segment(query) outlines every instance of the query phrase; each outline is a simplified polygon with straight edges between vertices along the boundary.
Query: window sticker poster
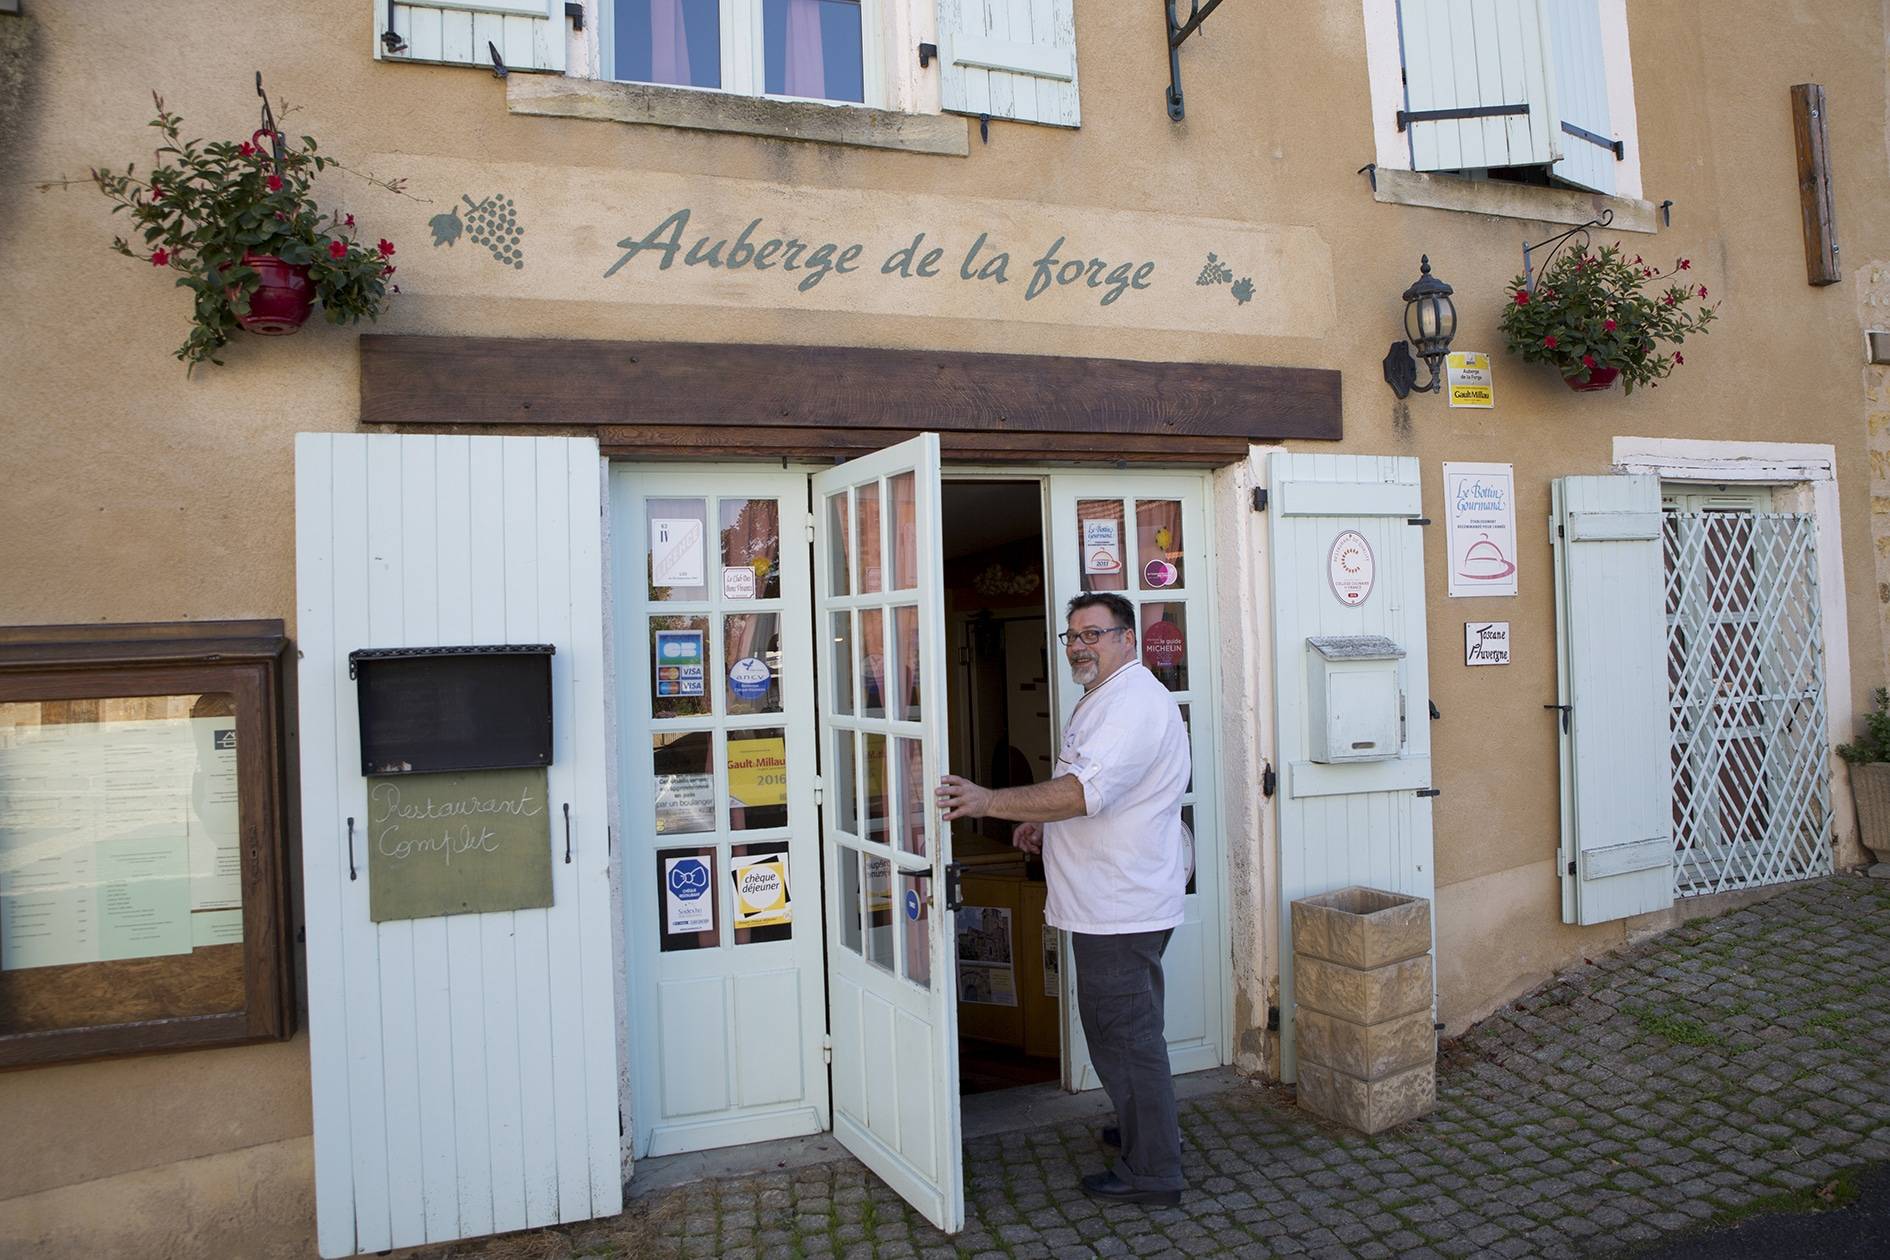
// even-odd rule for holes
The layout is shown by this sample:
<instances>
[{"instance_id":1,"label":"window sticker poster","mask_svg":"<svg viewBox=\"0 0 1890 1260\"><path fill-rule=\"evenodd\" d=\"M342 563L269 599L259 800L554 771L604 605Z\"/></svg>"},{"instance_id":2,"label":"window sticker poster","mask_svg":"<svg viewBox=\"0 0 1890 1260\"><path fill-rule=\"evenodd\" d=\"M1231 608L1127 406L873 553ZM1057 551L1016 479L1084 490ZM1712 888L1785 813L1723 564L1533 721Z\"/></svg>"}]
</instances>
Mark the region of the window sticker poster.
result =
<instances>
[{"instance_id":1,"label":"window sticker poster","mask_svg":"<svg viewBox=\"0 0 1890 1260\"><path fill-rule=\"evenodd\" d=\"M1122 572L1123 562L1119 523L1112 519L1087 519L1082 522L1083 571L1087 575L1114 575Z\"/></svg>"},{"instance_id":2,"label":"window sticker poster","mask_svg":"<svg viewBox=\"0 0 1890 1260\"><path fill-rule=\"evenodd\" d=\"M764 854L732 857L730 861L734 898L733 925L739 929L783 925L792 922L792 908L787 875L787 855L783 853Z\"/></svg>"},{"instance_id":3,"label":"window sticker poster","mask_svg":"<svg viewBox=\"0 0 1890 1260\"><path fill-rule=\"evenodd\" d=\"M1012 912L1006 907L965 906L956 911L955 927L958 957L958 996L960 1002L1014 1007L1018 1005L1012 947Z\"/></svg>"},{"instance_id":4,"label":"window sticker poster","mask_svg":"<svg viewBox=\"0 0 1890 1260\"><path fill-rule=\"evenodd\" d=\"M655 695L659 697L701 696L705 694L705 665L704 632L699 630L657 630L655 634Z\"/></svg>"},{"instance_id":5,"label":"window sticker poster","mask_svg":"<svg viewBox=\"0 0 1890 1260\"><path fill-rule=\"evenodd\" d=\"M714 777L706 772L681 774L658 774L655 780L655 829L660 834L676 834L714 831Z\"/></svg>"},{"instance_id":6,"label":"window sticker poster","mask_svg":"<svg viewBox=\"0 0 1890 1260\"><path fill-rule=\"evenodd\" d=\"M699 587L705 584L705 547L703 522L692 518L675 519L653 518L650 523L651 585L655 587Z\"/></svg>"},{"instance_id":7,"label":"window sticker poster","mask_svg":"<svg viewBox=\"0 0 1890 1260\"><path fill-rule=\"evenodd\" d=\"M1518 592L1513 464L1443 463L1449 595L1453 597L1515 596Z\"/></svg>"},{"instance_id":8,"label":"window sticker poster","mask_svg":"<svg viewBox=\"0 0 1890 1260\"><path fill-rule=\"evenodd\" d=\"M715 926L711 892L713 856L688 855L664 858L665 906L665 934L714 931Z\"/></svg>"}]
</instances>

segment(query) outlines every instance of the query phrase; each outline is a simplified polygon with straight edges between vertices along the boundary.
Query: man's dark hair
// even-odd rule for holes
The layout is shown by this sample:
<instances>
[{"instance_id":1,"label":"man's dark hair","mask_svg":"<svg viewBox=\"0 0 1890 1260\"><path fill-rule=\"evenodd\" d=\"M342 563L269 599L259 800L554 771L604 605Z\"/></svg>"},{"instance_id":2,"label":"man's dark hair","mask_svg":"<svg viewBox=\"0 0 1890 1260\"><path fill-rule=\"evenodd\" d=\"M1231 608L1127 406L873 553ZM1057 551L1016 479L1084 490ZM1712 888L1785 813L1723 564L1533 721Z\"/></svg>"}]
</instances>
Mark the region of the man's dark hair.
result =
<instances>
[{"instance_id":1,"label":"man's dark hair","mask_svg":"<svg viewBox=\"0 0 1890 1260\"><path fill-rule=\"evenodd\" d=\"M1118 627L1134 630L1135 626L1134 608L1130 601L1118 594L1106 592L1083 592L1070 600L1066 610L1066 620L1076 612L1085 608L1100 606L1108 610Z\"/></svg>"}]
</instances>

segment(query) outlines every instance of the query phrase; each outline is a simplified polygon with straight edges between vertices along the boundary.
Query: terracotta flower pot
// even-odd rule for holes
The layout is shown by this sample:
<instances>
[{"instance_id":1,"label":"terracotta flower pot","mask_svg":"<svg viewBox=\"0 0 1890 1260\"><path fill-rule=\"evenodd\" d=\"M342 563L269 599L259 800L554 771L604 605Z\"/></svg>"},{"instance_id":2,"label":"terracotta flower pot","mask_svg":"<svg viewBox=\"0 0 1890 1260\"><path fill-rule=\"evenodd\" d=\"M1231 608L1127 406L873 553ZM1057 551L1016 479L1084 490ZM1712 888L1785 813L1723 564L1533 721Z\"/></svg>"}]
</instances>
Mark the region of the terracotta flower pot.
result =
<instances>
[{"instance_id":1,"label":"terracotta flower pot","mask_svg":"<svg viewBox=\"0 0 1890 1260\"><path fill-rule=\"evenodd\" d=\"M287 264L277 257L257 254L244 254L243 263L260 273L260 283L250 296L248 314L239 316L239 323L248 331L262 335L287 335L298 331L311 312L316 292L309 279L309 266Z\"/></svg>"},{"instance_id":2,"label":"terracotta flower pot","mask_svg":"<svg viewBox=\"0 0 1890 1260\"><path fill-rule=\"evenodd\" d=\"M1593 369L1585 370L1581 374L1563 377L1570 390L1585 392L1605 390L1611 387L1619 375L1620 369L1612 367L1602 367Z\"/></svg>"}]
</instances>

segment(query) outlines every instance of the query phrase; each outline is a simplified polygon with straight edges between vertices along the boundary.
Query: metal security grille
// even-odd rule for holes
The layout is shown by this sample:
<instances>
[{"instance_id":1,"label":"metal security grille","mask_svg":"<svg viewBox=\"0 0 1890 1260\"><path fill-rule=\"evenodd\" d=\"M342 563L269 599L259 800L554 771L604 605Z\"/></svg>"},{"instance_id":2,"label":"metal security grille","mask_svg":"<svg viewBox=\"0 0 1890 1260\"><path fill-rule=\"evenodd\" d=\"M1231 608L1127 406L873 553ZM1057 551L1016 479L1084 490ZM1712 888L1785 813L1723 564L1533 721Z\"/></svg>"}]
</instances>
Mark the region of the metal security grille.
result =
<instances>
[{"instance_id":1,"label":"metal security grille","mask_svg":"<svg viewBox=\"0 0 1890 1260\"><path fill-rule=\"evenodd\" d=\"M1833 869L1825 688L1813 517L1762 511L1668 512L1665 525L1676 896L1698 895L1810 877Z\"/></svg>"}]
</instances>

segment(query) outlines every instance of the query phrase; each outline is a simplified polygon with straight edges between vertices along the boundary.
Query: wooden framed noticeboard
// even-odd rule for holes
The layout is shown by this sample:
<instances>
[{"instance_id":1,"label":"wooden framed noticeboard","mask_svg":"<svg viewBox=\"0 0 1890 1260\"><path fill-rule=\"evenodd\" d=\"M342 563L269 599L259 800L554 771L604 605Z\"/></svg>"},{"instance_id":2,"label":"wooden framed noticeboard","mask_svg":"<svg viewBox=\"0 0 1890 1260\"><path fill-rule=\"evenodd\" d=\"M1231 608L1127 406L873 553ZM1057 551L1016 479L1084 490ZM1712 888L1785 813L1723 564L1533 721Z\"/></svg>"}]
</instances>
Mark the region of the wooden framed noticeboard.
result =
<instances>
[{"instance_id":1,"label":"wooden framed noticeboard","mask_svg":"<svg viewBox=\"0 0 1890 1260\"><path fill-rule=\"evenodd\" d=\"M287 1037L294 1027L284 863L281 665L287 643L280 620L200 623L0 628L0 1067Z\"/></svg>"},{"instance_id":2,"label":"wooden framed noticeboard","mask_svg":"<svg viewBox=\"0 0 1890 1260\"><path fill-rule=\"evenodd\" d=\"M367 841L370 919L375 922L474 912L543 908L552 906L551 826L546 769L528 768L369 777Z\"/></svg>"}]
</instances>

